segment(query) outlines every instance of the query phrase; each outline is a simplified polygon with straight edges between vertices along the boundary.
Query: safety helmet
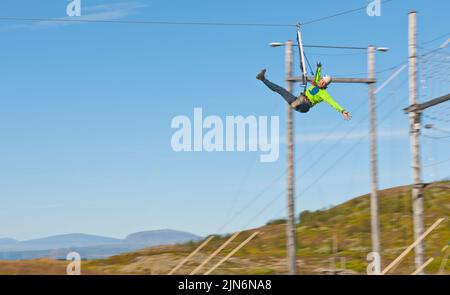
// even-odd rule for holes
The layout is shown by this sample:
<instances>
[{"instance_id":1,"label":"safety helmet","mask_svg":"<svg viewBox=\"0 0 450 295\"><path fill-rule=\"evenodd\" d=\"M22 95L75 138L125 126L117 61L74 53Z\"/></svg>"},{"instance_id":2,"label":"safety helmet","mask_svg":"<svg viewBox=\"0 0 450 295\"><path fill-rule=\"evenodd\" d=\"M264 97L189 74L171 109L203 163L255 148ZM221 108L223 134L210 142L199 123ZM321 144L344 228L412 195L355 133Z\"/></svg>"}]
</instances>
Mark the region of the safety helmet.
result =
<instances>
[{"instance_id":1,"label":"safety helmet","mask_svg":"<svg viewBox=\"0 0 450 295\"><path fill-rule=\"evenodd\" d=\"M326 83L327 85L331 83L332 79L331 76L327 75L326 75L322 78Z\"/></svg>"}]
</instances>

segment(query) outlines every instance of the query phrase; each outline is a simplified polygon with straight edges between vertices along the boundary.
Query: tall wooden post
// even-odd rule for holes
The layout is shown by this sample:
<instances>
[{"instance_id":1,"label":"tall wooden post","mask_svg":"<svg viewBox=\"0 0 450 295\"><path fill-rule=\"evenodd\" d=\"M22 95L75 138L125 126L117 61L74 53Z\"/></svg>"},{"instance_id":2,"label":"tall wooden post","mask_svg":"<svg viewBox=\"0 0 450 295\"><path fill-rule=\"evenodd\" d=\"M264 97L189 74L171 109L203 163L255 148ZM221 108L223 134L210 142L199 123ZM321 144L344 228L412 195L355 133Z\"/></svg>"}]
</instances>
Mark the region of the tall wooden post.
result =
<instances>
[{"instance_id":1,"label":"tall wooden post","mask_svg":"<svg viewBox=\"0 0 450 295\"><path fill-rule=\"evenodd\" d=\"M378 204L378 171L377 163L376 120L375 86L375 83L369 83L370 101L370 143L371 165L371 192L370 197L371 229L372 251L378 253L381 258L380 248L379 230ZM371 45L368 48L368 67L369 79L375 80L375 47ZM381 260L376 260L379 264L376 269L381 269Z\"/></svg>"},{"instance_id":2,"label":"tall wooden post","mask_svg":"<svg viewBox=\"0 0 450 295\"><path fill-rule=\"evenodd\" d=\"M420 159L420 148L419 144L420 124L420 111L409 112L410 120L410 136L412 156L413 180L412 196L413 218L414 241L422 235L424 226L423 223L423 198ZM416 105L417 101L417 69L416 40L417 33L416 30L416 17L417 13L415 11L411 11L408 16L409 20L409 37L408 35L409 45L409 101L410 105ZM424 264L424 244L421 240L415 247L415 263L416 269ZM419 274L425 274L422 270Z\"/></svg>"},{"instance_id":3,"label":"tall wooden post","mask_svg":"<svg viewBox=\"0 0 450 295\"><path fill-rule=\"evenodd\" d=\"M295 225L295 218L294 195L295 191L294 186L294 129L293 125L294 121L292 108L288 105L287 110L287 147L288 169L287 192L287 208L288 212L287 221L287 246L288 272L291 276L296 274L296 248ZM292 41L286 41L285 52L286 81L287 90L291 93L293 90L293 82L288 79L288 78L292 77L293 69Z\"/></svg>"}]
</instances>

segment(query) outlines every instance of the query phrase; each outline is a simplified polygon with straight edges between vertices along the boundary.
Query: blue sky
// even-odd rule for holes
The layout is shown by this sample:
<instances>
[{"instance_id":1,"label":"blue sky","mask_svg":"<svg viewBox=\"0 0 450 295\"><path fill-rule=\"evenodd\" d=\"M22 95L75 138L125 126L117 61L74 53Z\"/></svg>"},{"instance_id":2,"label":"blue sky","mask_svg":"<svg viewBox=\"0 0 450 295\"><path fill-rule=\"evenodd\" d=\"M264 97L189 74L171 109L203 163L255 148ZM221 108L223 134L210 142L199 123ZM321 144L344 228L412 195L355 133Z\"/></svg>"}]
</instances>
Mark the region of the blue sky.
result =
<instances>
[{"instance_id":1,"label":"blue sky","mask_svg":"<svg viewBox=\"0 0 450 295\"><path fill-rule=\"evenodd\" d=\"M285 215L285 177L279 180L247 207L249 202L286 169L285 144L280 147L280 159L274 163L259 163L259 153L174 153L170 147L172 117L179 115L192 116L194 107L202 107L205 115L280 116L281 136L285 137L285 104L279 97L266 89L254 76L262 68L268 68L268 79L281 83L284 76L283 48L269 48L269 42L296 39L293 28L134 25L130 24L78 24L13 21L0 21L2 44L0 52L1 85L0 90L0 236L27 239L57 234L76 232L122 237L134 231L168 228L183 230L202 235L214 233L224 224L221 233L264 224L267 220ZM297 176L297 211L318 209L339 203L370 191L368 131L368 93L366 85L332 85L329 92L354 116L352 122L344 122L336 111L322 103L307 115L295 113ZM365 0L327 1L194 1L100 1L82 0L82 16L92 19L262 23L297 23L365 5ZM381 17L369 17L362 11L305 26L303 33L304 43L361 46L372 44L390 47L389 53L376 53L376 70L384 70L407 61L407 14L410 9L418 10L418 42L422 43L448 33L449 1L395 1L383 5ZM401 110L408 105L406 70L377 95L380 188L411 183L408 119ZM365 51L324 50L311 48L306 52L312 63L321 60L325 73L337 76L364 76L367 66ZM0 5L1 17L64 18L67 0L40 1L4 0ZM449 141L425 138L422 153L424 165L448 159ZM421 85L421 100L448 92L447 67L438 77ZM450 165L446 163L425 168L423 176L426 181L448 178ZM421 52L437 48L449 35L422 45ZM429 115L445 119L448 103ZM429 121L445 131L450 129L448 121ZM376 75L380 82L386 80L393 71L384 71ZM362 137L363 142L347 153ZM321 157L331 146L333 150Z\"/></svg>"}]
</instances>

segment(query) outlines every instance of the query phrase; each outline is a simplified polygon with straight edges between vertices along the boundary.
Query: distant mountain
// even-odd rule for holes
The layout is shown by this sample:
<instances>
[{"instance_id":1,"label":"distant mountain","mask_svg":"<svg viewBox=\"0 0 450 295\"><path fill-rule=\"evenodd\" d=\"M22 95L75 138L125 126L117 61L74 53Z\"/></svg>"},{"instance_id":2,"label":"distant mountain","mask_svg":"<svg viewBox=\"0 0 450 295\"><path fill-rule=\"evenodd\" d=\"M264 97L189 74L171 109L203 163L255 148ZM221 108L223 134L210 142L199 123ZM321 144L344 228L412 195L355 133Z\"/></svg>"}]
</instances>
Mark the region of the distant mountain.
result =
<instances>
[{"instance_id":1,"label":"distant mountain","mask_svg":"<svg viewBox=\"0 0 450 295\"><path fill-rule=\"evenodd\" d=\"M113 244L117 244L122 243L122 240L112 238L93 235L81 234L68 234L64 235L58 235L42 238L24 241L17 241L10 239L5 239L10 241L11 242L2 243L0 242L0 251L31 251L48 250L64 248L75 247L87 247L100 245ZM4 239L0 239L1 242Z\"/></svg>"},{"instance_id":2,"label":"distant mountain","mask_svg":"<svg viewBox=\"0 0 450 295\"><path fill-rule=\"evenodd\" d=\"M185 242L190 240L195 241L199 239L199 237L193 234L186 232L172 230L168 229L162 230L146 231L134 233L127 236L125 240L126 243L137 244L151 244L155 245L160 244L173 244Z\"/></svg>"},{"instance_id":3,"label":"distant mountain","mask_svg":"<svg viewBox=\"0 0 450 295\"><path fill-rule=\"evenodd\" d=\"M18 242L17 240L9 238L0 238L0 249L3 246L9 246L17 244Z\"/></svg>"},{"instance_id":4,"label":"distant mountain","mask_svg":"<svg viewBox=\"0 0 450 295\"><path fill-rule=\"evenodd\" d=\"M20 243L21 247L28 248L34 250L43 250L64 248L75 247L87 247L101 245L105 245L118 244L122 242L122 240L113 238L93 235L81 234L67 234L65 235L60 235L52 236L44 238L25 241Z\"/></svg>"},{"instance_id":5,"label":"distant mountain","mask_svg":"<svg viewBox=\"0 0 450 295\"><path fill-rule=\"evenodd\" d=\"M164 230L145 231L131 234L124 239L119 239L95 235L79 234L73 234L59 235L24 241L19 241L8 238L4 238L0 239L0 259L7 260L47 258L64 259L69 252L74 251L78 252L83 259L103 258L118 254L151 246L184 243L190 241L198 241L200 237L190 233L174 230L166 229Z\"/></svg>"}]
</instances>

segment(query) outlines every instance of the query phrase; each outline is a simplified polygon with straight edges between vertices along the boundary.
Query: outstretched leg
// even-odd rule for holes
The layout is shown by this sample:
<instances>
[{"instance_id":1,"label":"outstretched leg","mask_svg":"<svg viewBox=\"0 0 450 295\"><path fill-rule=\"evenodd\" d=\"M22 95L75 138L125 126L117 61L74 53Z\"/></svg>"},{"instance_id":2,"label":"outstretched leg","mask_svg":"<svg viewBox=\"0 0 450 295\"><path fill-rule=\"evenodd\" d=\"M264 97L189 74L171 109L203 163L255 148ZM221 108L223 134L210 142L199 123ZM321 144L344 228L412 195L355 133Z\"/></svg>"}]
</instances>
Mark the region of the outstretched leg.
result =
<instances>
[{"instance_id":1,"label":"outstretched leg","mask_svg":"<svg viewBox=\"0 0 450 295\"><path fill-rule=\"evenodd\" d=\"M282 96L289 105L297 99L298 98L284 88L274 83L273 83L265 78L265 74L266 70L264 69L258 74L256 78L261 81L270 89L275 92L276 92Z\"/></svg>"}]
</instances>

